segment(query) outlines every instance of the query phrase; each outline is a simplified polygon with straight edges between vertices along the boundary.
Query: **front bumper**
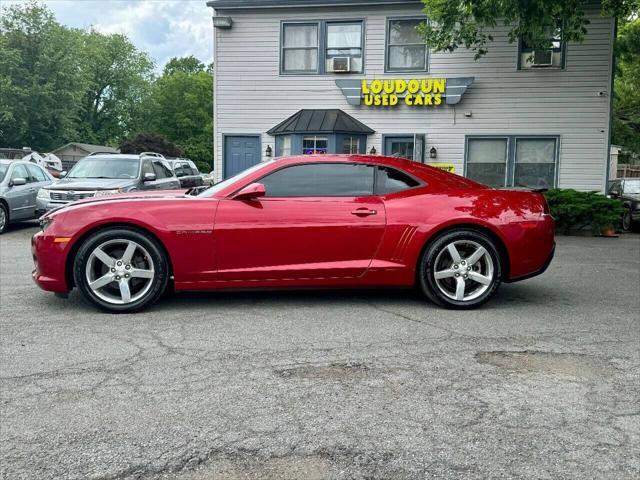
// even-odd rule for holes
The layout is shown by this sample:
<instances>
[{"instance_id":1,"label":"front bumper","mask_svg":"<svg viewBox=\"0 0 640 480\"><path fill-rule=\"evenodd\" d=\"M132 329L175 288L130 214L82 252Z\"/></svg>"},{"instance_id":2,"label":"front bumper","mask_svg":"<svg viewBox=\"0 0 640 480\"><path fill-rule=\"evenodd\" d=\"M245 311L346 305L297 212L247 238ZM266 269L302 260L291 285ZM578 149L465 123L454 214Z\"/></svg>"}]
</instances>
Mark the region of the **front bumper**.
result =
<instances>
[{"instance_id":1,"label":"front bumper","mask_svg":"<svg viewBox=\"0 0 640 480\"><path fill-rule=\"evenodd\" d=\"M65 264L69 246L68 242L60 242L56 240L58 237L47 235L46 232L38 232L32 237L31 244L32 254L35 268L32 273L32 278L37 285L44 290L61 294L65 294L69 292L70 288L66 280Z\"/></svg>"},{"instance_id":2,"label":"front bumper","mask_svg":"<svg viewBox=\"0 0 640 480\"><path fill-rule=\"evenodd\" d=\"M68 205L68 204L72 202L52 201L48 199L36 198L36 215L41 216L50 211L56 208Z\"/></svg>"}]
</instances>

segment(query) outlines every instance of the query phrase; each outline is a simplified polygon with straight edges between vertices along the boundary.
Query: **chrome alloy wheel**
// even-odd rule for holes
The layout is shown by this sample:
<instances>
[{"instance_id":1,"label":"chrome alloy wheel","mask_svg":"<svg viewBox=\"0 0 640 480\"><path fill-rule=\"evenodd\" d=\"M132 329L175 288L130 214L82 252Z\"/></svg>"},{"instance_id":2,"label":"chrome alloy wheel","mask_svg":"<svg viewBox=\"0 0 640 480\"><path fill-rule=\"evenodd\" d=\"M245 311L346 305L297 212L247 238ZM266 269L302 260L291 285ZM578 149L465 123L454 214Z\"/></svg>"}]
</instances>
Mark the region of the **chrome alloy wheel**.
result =
<instances>
[{"instance_id":1,"label":"chrome alloy wheel","mask_svg":"<svg viewBox=\"0 0 640 480\"><path fill-rule=\"evenodd\" d=\"M152 287L155 271L153 261L147 250L139 244L133 241L125 239L114 239L101 244L92 251L86 264L85 274L88 286L97 297L111 304L122 305L134 302L145 296Z\"/></svg>"},{"instance_id":2,"label":"chrome alloy wheel","mask_svg":"<svg viewBox=\"0 0 640 480\"><path fill-rule=\"evenodd\" d=\"M451 243L441 250L435 261L434 276L437 287L448 298L461 302L471 301L483 295L491 286L494 276L494 262L488 251L480 244L471 240L459 240Z\"/></svg>"}]
</instances>

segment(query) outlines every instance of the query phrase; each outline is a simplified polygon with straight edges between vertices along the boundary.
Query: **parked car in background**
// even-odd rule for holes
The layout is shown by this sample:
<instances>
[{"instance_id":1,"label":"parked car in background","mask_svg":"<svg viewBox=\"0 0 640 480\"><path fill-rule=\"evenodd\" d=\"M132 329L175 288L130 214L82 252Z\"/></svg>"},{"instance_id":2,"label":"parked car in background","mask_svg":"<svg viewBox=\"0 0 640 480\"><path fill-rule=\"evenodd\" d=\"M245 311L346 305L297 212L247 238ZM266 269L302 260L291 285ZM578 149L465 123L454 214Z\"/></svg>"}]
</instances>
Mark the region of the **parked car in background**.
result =
<instances>
[{"instance_id":1,"label":"parked car in background","mask_svg":"<svg viewBox=\"0 0 640 480\"><path fill-rule=\"evenodd\" d=\"M317 155L282 158L260 163L194 196L169 191L154 196L136 193L110 198L84 200L46 215L41 220L42 230L33 236L34 280L43 289L65 295L76 286L88 301L103 309L115 312L137 311L154 303L170 284L177 290L212 290L228 288L375 287L420 287L427 298L444 307L466 309L481 305L494 295L501 283L523 280L542 273L552 260L554 249L554 223L543 194L528 191L498 190L417 162L380 156L352 155Z\"/></svg>"},{"instance_id":2,"label":"parked car in background","mask_svg":"<svg viewBox=\"0 0 640 480\"><path fill-rule=\"evenodd\" d=\"M199 187L205 184L204 183L203 178L197 167L193 161L186 159L179 158L166 160L172 168L176 176L179 180L182 188L188 189L189 188Z\"/></svg>"},{"instance_id":3,"label":"parked car in background","mask_svg":"<svg viewBox=\"0 0 640 480\"><path fill-rule=\"evenodd\" d=\"M209 172L211 173L203 173L202 176L204 183L205 186L211 186L215 184L215 178L214 171Z\"/></svg>"},{"instance_id":4,"label":"parked car in background","mask_svg":"<svg viewBox=\"0 0 640 480\"><path fill-rule=\"evenodd\" d=\"M22 161L0 160L0 234L4 232L9 223L36 218L36 200L39 190L43 187L51 185L55 180L45 169L33 163Z\"/></svg>"},{"instance_id":5,"label":"parked car in background","mask_svg":"<svg viewBox=\"0 0 640 480\"><path fill-rule=\"evenodd\" d=\"M608 194L611 198L615 198L621 200L625 209L622 219L622 226L625 231L630 231L640 223L640 178L621 178L611 182L609 186Z\"/></svg>"},{"instance_id":6,"label":"parked car in background","mask_svg":"<svg viewBox=\"0 0 640 480\"><path fill-rule=\"evenodd\" d=\"M167 162L162 155L152 152L145 152L139 155L104 153L92 154L82 159L67 173L63 172L63 178L54 185L40 190L37 197L37 211L41 214L52 209L74 201L94 197L99 197L134 191L181 189L180 182Z\"/></svg>"}]
</instances>

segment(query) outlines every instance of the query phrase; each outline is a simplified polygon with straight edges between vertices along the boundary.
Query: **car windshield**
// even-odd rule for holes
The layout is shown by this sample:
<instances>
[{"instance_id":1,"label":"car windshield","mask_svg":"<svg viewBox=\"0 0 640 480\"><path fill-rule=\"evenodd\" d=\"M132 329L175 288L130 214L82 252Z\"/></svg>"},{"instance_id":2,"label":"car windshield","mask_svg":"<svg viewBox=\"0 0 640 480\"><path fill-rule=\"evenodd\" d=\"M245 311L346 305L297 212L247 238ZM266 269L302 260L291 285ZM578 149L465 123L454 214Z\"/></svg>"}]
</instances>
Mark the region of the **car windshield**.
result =
<instances>
[{"instance_id":1,"label":"car windshield","mask_svg":"<svg viewBox=\"0 0 640 480\"><path fill-rule=\"evenodd\" d=\"M239 173L234 176L222 181L215 184L213 186L199 194L198 196L204 197L208 197L212 196L216 194L235 182L242 179L267 166L271 164L276 160L270 160L268 161L259 163Z\"/></svg>"},{"instance_id":2,"label":"car windshield","mask_svg":"<svg viewBox=\"0 0 640 480\"><path fill-rule=\"evenodd\" d=\"M624 185L624 190L623 188L624 193L631 194L640 194L640 179L638 180L625 180Z\"/></svg>"},{"instance_id":3,"label":"car windshield","mask_svg":"<svg viewBox=\"0 0 640 480\"><path fill-rule=\"evenodd\" d=\"M97 157L93 158L87 157L79 162L71 169L66 178L94 178L117 179L133 179L138 177L139 163L139 159L126 159Z\"/></svg>"},{"instance_id":4,"label":"car windshield","mask_svg":"<svg viewBox=\"0 0 640 480\"><path fill-rule=\"evenodd\" d=\"M4 163L0 163L0 182L2 182L3 181L7 171L9 165Z\"/></svg>"}]
</instances>

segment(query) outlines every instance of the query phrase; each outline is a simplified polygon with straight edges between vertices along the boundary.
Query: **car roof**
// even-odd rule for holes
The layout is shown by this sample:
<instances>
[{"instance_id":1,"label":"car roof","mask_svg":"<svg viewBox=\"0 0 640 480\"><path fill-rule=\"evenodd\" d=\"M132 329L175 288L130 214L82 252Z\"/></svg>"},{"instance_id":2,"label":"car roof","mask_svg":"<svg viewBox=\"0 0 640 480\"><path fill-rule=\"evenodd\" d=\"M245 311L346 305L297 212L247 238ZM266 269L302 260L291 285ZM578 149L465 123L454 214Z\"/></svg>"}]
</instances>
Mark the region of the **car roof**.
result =
<instances>
[{"instance_id":1,"label":"car roof","mask_svg":"<svg viewBox=\"0 0 640 480\"><path fill-rule=\"evenodd\" d=\"M96 154L85 157L83 159L87 158L96 159L106 159L127 160L138 160L141 158L140 155L134 154L119 154L115 153L113 154L105 153L103 154Z\"/></svg>"},{"instance_id":2,"label":"car roof","mask_svg":"<svg viewBox=\"0 0 640 480\"><path fill-rule=\"evenodd\" d=\"M414 161L402 158L379 155L357 154L321 154L319 155L299 155L287 157L283 157L275 159L276 164L282 165L306 163L365 163L375 165L394 167L401 170L414 175L424 180L437 180L446 184L451 188L458 187L462 188L477 187L487 187L462 176L446 172L438 168Z\"/></svg>"},{"instance_id":3,"label":"car roof","mask_svg":"<svg viewBox=\"0 0 640 480\"><path fill-rule=\"evenodd\" d=\"M31 162L20 160L4 159L0 159L0 163L7 165L14 164L21 164L26 165L28 164L41 166L33 162Z\"/></svg>"}]
</instances>

